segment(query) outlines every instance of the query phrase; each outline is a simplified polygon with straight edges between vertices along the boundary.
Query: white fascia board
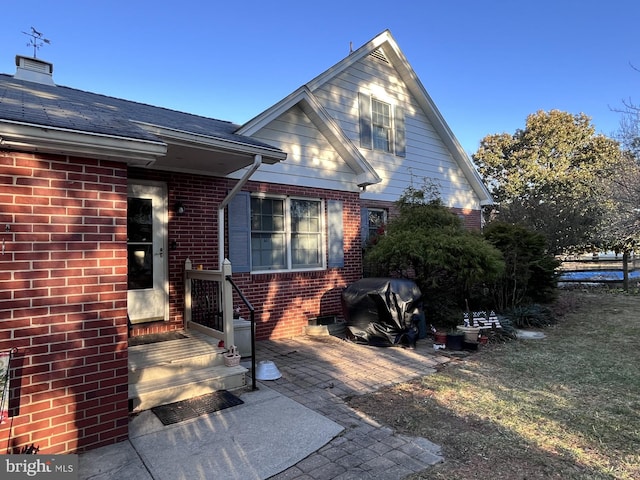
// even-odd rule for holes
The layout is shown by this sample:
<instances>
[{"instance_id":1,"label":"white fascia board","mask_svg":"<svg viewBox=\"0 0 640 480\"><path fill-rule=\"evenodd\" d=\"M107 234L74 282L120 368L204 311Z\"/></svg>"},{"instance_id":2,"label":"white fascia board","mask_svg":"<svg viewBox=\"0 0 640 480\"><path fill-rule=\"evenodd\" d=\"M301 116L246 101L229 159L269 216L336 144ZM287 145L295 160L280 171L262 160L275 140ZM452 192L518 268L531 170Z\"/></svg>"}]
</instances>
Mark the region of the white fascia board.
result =
<instances>
[{"instance_id":1,"label":"white fascia board","mask_svg":"<svg viewBox=\"0 0 640 480\"><path fill-rule=\"evenodd\" d=\"M157 157L166 155L167 145L163 142L129 138L88 132L57 128L33 124L1 120L0 125L0 147L4 146L21 150L105 159L125 162L131 165L141 165L146 166L152 164Z\"/></svg>"},{"instance_id":2,"label":"white fascia board","mask_svg":"<svg viewBox=\"0 0 640 480\"><path fill-rule=\"evenodd\" d=\"M307 90L304 86L293 92L277 103L242 125L235 133L240 135L251 136L261 129L263 128L300 102L304 97Z\"/></svg>"},{"instance_id":3,"label":"white fascia board","mask_svg":"<svg viewBox=\"0 0 640 480\"><path fill-rule=\"evenodd\" d=\"M271 148L254 145L185 131L163 127L151 124L140 122L134 122L142 127L148 132L158 136L171 144L203 149L205 150L228 151L241 154L245 154L253 156L258 155L262 155L264 163L272 164L280 162L286 159L287 154L276 148Z\"/></svg>"},{"instance_id":4,"label":"white fascia board","mask_svg":"<svg viewBox=\"0 0 640 480\"><path fill-rule=\"evenodd\" d=\"M355 173L358 186L364 186L378 183L382 180L371 165L349 139L308 88L304 85L273 106L243 125L236 133L250 136L266 126L287 111L297 105L301 108L319 130L340 154L347 164Z\"/></svg>"}]
</instances>

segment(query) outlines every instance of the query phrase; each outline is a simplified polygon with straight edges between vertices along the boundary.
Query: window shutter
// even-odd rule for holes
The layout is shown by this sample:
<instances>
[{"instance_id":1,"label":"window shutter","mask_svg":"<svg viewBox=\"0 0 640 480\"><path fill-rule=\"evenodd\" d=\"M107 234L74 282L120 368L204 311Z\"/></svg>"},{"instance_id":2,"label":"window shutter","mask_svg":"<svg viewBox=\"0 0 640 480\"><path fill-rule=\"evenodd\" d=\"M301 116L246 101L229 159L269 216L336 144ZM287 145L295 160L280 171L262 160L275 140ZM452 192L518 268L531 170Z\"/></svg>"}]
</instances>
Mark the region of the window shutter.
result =
<instances>
[{"instance_id":1,"label":"window shutter","mask_svg":"<svg viewBox=\"0 0 640 480\"><path fill-rule=\"evenodd\" d=\"M359 115L360 137L360 144L362 148L372 149L372 138L371 115L370 96L362 93L358 93L359 105Z\"/></svg>"},{"instance_id":2,"label":"window shutter","mask_svg":"<svg viewBox=\"0 0 640 480\"><path fill-rule=\"evenodd\" d=\"M238 192L228 205L228 225L229 230L228 234L229 256L233 272L251 272L251 222L251 201L249 192Z\"/></svg>"},{"instance_id":3,"label":"window shutter","mask_svg":"<svg viewBox=\"0 0 640 480\"><path fill-rule=\"evenodd\" d=\"M369 228L369 213L368 209L363 207L361 210L361 226L360 224L361 241L363 246L365 245L368 238Z\"/></svg>"},{"instance_id":4,"label":"window shutter","mask_svg":"<svg viewBox=\"0 0 640 480\"><path fill-rule=\"evenodd\" d=\"M405 123L405 119L404 112L402 108L396 105L395 110L395 153L397 156L404 157L406 156L406 144Z\"/></svg>"},{"instance_id":5,"label":"window shutter","mask_svg":"<svg viewBox=\"0 0 640 480\"><path fill-rule=\"evenodd\" d=\"M327 200L328 216L328 244L329 248L328 259L328 267L333 268L344 267L344 250L343 227L343 202L338 200Z\"/></svg>"}]
</instances>

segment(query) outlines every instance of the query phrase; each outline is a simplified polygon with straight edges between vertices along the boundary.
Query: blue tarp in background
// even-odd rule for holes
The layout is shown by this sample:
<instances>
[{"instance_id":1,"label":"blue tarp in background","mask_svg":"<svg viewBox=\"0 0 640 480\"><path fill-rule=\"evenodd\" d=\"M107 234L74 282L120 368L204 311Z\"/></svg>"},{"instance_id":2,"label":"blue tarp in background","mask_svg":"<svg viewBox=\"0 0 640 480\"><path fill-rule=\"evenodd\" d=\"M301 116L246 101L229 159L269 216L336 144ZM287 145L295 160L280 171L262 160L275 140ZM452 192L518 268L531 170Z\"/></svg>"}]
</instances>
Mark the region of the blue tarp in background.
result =
<instances>
[{"instance_id":1,"label":"blue tarp in background","mask_svg":"<svg viewBox=\"0 0 640 480\"><path fill-rule=\"evenodd\" d=\"M564 272L560 275L559 280L561 282L623 282L623 272L620 270L591 270L589 271L580 271ZM629 271L629 280L640 280L640 270Z\"/></svg>"}]
</instances>

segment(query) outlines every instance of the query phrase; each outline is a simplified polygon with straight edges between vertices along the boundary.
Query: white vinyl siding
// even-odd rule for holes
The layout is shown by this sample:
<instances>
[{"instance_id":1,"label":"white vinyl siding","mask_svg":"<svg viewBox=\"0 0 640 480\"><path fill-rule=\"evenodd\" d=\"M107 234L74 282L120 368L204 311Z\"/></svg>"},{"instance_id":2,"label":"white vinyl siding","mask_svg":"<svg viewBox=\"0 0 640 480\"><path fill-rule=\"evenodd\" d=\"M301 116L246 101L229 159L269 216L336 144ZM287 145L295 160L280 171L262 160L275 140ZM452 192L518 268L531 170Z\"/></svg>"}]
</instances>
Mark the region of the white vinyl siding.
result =
<instances>
[{"instance_id":1,"label":"white vinyl siding","mask_svg":"<svg viewBox=\"0 0 640 480\"><path fill-rule=\"evenodd\" d=\"M301 108L295 106L252 136L254 138L278 147L287 152L287 160L281 164L271 165L262 165L258 171L253 175L252 179L272 183L291 183L291 178L295 178L295 185L347 191L354 191L358 188L353 183L354 173L335 149L311 121Z\"/></svg>"},{"instance_id":2,"label":"white vinyl siding","mask_svg":"<svg viewBox=\"0 0 640 480\"><path fill-rule=\"evenodd\" d=\"M478 198L465 175L414 96L393 66L367 56L311 91L313 95L382 179L380 183L368 186L361 194L362 199L395 202L409 184L421 184L423 178L429 178L438 183L444 203L451 207L479 209ZM358 191L355 174L325 136L300 107L295 106L251 136L256 139L278 147L287 152L287 160L277 165L264 165L253 175L252 180L274 183L291 183L294 177L296 185L354 192ZM391 105L390 115L397 121L398 111L402 113L404 152L394 154L361 146L360 139L359 94L364 94ZM232 175L239 178L240 173Z\"/></svg>"},{"instance_id":3,"label":"white vinyl siding","mask_svg":"<svg viewBox=\"0 0 640 480\"><path fill-rule=\"evenodd\" d=\"M423 178L429 178L440 184L440 193L445 204L452 207L479 209L477 197L466 178L430 121L420 108L405 84L399 80L399 76L391 66L366 57L323 85L314 94L355 145L360 146L360 135L358 107L358 93L363 91L401 107L404 113L404 129L406 148L406 155L402 158L386 153L361 147L361 151L383 181L379 184L369 186L360 196L364 199L391 201L396 201L408 184L421 184Z\"/></svg>"}]
</instances>

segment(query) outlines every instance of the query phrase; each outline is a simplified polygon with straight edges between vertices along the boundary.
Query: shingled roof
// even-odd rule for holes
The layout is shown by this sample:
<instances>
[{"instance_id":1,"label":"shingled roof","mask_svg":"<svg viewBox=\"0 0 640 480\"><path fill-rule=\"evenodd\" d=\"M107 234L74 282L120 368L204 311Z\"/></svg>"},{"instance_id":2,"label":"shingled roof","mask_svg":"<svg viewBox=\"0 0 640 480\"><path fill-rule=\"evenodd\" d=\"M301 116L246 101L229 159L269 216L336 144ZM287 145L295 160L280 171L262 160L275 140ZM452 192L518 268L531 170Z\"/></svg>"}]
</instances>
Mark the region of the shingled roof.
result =
<instances>
[{"instance_id":1,"label":"shingled roof","mask_svg":"<svg viewBox=\"0 0 640 480\"><path fill-rule=\"evenodd\" d=\"M0 74L0 119L45 126L125 137L149 140L159 140L135 123L140 122L172 129L244 143L271 148L275 148L246 136L233 134L240 126L230 122L186 113L169 109L84 91L62 86L53 86L15 79L11 75Z\"/></svg>"},{"instance_id":2,"label":"shingled roof","mask_svg":"<svg viewBox=\"0 0 640 480\"><path fill-rule=\"evenodd\" d=\"M264 155L269 163L283 160L287 155L279 149L245 135L239 135L234 132L240 127L231 122L210 118L62 86L27 80L0 73L0 140L8 141L12 135L4 128L35 127L49 128L76 134L89 134L166 145L171 143L161 132L176 132L176 134L189 136L189 142L194 145L201 141L206 149L214 145L235 154L241 151L243 155L255 151Z\"/></svg>"}]
</instances>

